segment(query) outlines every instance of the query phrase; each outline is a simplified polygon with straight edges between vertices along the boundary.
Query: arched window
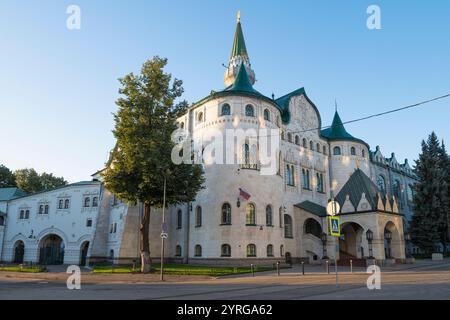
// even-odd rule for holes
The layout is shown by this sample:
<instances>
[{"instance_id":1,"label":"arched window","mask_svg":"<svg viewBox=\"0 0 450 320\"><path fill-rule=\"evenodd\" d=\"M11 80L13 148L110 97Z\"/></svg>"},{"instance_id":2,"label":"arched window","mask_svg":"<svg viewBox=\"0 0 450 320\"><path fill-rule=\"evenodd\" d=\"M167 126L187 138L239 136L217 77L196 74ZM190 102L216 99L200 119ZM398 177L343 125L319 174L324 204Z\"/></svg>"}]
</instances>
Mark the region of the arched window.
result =
<instances>
[{"instance_id":1,"label":"arched window","mask_svg":"<svg viewBox=\"0 0 450 320\"><path fill-rule=\"evenodd\" d=\"M25 212L25 219L29 219L30 212L31 211L27 210Z\"/></svg>"},{"instance_id":2,"label":"arched window","mask_svg":"<svg viewBox=\"0 0 450 320\"><path fill-rule=\"evenodd\" d=\"M112 248L109 253L109 258L113 260L114 258L114 251Z\"/></svg>"},{"instance_id":3,"label":"arched window","mask_svg":"<svg viewBox=\"0 0 450 320\"><path fill-rule=\"evenodd\" d=\"M265 109L264 112L264 120L269 121L270 121L270 113L268 109Z\"/></svg>"},{"instance_id":4,"label":"arched window","mask_svg":"<svg viewBox=\"0 0 450 320\"><path fill-rule=\"evenodd\" d=\"M195 251L194 253L195 257L201 257L202 255L202 247L200 245L196 245L195 247Z\"/></svg>"},{"instance_id":5,"label":"arched window","mask_svg":"<svg viewBox=\"0 0 450 320\"><path fill-rule=\"evenodd\" d=\"M280 245L280 256L283 257L284 255L284 245Z\"/></svg>"},{"instance_id":6,"label":"arched window","mask_svg":"<svg viewBox=\"0 0 450 320\"><path fill-rule=\"evenodd\" d=\"M0 226L4 226L5 224L5 220L4 216L0 216Z\"/></svg>"},{"instance_id":7,"label":"arched window","mask_svg":"<svg viewBox=\"0 0 450 320\"><path fill-rule=\"evenodd\" d=\"M378 188L382 193L386 193L386 183L385 179L382 175L378 175L377 178L377 184Z\"/></svg>"},{"instance_id":8,"label":"arched window","mask_svg":"<svg viewBox=\"0 0 450 320\"><path fill-rule=\"evenodd\" d=\"M226 225L231 225L231 207L229 203L224 203L222 206L221 224Z\"/></svg>"},{"instance_id":9,"label":"arched window","mask_svg":"<svg viewBox=\"0 0 450 320\"><path fill-rule=\"evenodd\" d=\"M327 147L325 146L323 146L323 154L326 155L327 153Z\"/></svg>"},{"instance_id":10,"label":"arched window","mask_svg":"<svg viewBox=\"0 0 450 320\"><path fill-rule=\"evenodd\" d=\"M341 148L337 146L333 148L333 154L336 155L341 155Z\"/></svg>"},{"instance_id":11,"label":"arched window","mask_svg":"<svg viewBox=\"0 0 450 320\"><path fill-rule=\"evenodd\" d=\"M61 198L58 203L58 209L63 209L64 202Z\"/></svg>"},{"instance_id":12,"label":"arched window","mask_svg":"<svg viewBox=\"0 0 450 320\"><path fill-rule=\"evenodd\" d=\"M393 189L393 193L395 197L396 197L398 201L399 200L401 196L401 184L399 180L395 180L394 182Z\"/></svg>"},{"instance_id":13,"label":"arched window","mask_svg":"<svg viewBox=\"0 0 450 320\"><path fill-rule=\"evenodd\" d=\"M351 155L355 156L356 155L356 151L355 147L351 147Z\"/></svg>"},{"instance_id":14,"label":"arched window","mask_svg":"<svg viewBox=\"0 0 450 320\"><path fill-rule=\"evenodd\" d=\"M250 203L246 205L246 225L256 225L256 215L255 208L254 204Z\"/></svg>"},{"instance_id":15,"label":"arched window","mask_svg":"<svg viewBox=\"0 0 450 320\"><path fill-rule=\"evenodd\" d=\"M245 110L245 115L249 117L253 117L255 116L254 113L254 108L253 106L249 104L250 105L246 105Z\"/></svg>"},{"instance_id":16,"label":"arched window","mask_svg":"<svg viewBox=\"0 0 450 320\"><path fill-rule=\"evenodd\" d=\"M24 219L24 215L25 211L24 210L20 210L19 219Z\"/></svg>"},{"instance_id":17,"label":"arched window","mask_svg":"<svg viewBox=\"0 0 450 320\"><path fill-rule=\"evenodd\" d=\"M285 214L284 217L284 224L285 238L293 238L293 231L292 218L287 214Z\"/></svg>"},{"instance_id":18,"label":"arched window","mask_svg":"<svg viewBox=\"0 0 450 320\"><path fill-rule=\"evenodd\" d=\"M313 145L313 141L310 141L310 148L313 152L314 149Z\"/></svg>"},{"instance_id":19,"label":"arched window","mask_svg":"<svg viewBox=\"0 0 450 320\"><path fill-rule=\"evenodd\" d=\"M254 257L258 256L256 254L256 245L254 244L251 244L247 245L247 257Z\"/></svg>"},{"instance_id":20,"label":"arched window","mask_svg":"<svg viewBox=\"0 0 450 320\"><path fill-rule=\"evenodd\" d=\"M412 185L408 185L407 190L407 195L408 201L413 201L414 193L413 187Z\"/></svg>"},{"instance_id":21,"label":"arched window","mask_svg":"<svg viewBox=\"0 0 450 320\"><path fill-rule=\"evenodd\" d=\"M365 158L365 151L366 150L362 149L362 157Z\"/></svg>"},{"instance_id":22,"label":"arched window","mask_svg":"<svg viewBox=\"0 0 450 320\"><path fill-rule=\"evenodd\" d=\"M288 140L288 142L292 143L292 134L290 133L287 134Z\"/></svg>"},{"instance_id":23,"label":"arched window","mask_svg":"<svg viewBox=\"0 0 450 320\"><path fill-rule=\"evenodd\" d=\"M272 226L273 224L272 205L271 207L271 205L267 205L266 208L266 225L268 226Z\"/></svg>"},{"instance_id":24,"label":"arched window","mask_svg":"<svg viewBox=\"0 0 450 320\"><path fill-rule=\"evenodd\" d=\"M49 205L45 205L44 210L44 214L48 214L49 212Z\"/></svg>"},{"instance_id":25,"label":"arched window","mask_svg":"<svg viewBox=\"0 0 450 320\"><path fill-rule=\"evenodd\" d=\"M306 138L303 138L302 141L302 146L305 148L307 148L307 142Z\"/></svg>"},{"instance_id":26,"label":"arched window","mask_svg":"<svg viewBox=\"0 0 450 320\"><path fill-rule=\"evenodd\" d=\"M282 220L283 213L283 209L281 206L279 209L279 227L282 228L283 226L283 218Z\"/></svg>"},{"instance_id":27,"label":"arched window","mask_svg":"<svg viewBox=\"0 0 450 320\"><path fill-rule=\"evenodd\" d=\"M182 254L182 249L180 245L177 245L175 251L175 256L180 257Z\"/></svg>"},{"instance_id":28,"label":"arched window","mask_svg":"<svg viewBox=\"0 0 450 320\"><path fill-rule=\"evenodd\" d=\"M286 167L285 177L287 185L291 186L295 186L295 169L293 165L289 164L287 164Z\"/></svg>"},{"instance_id":29,"label":"arched window","mask_svg":"<svg viewBox=\"0 0 450 320\"><path fill-rule=\"evenodd\" d=\"M295 143L296 145L300 145L300 139L298 135L296 135L295 138Z\"/></svg>"},{"instance_id":30,"label":"arched window","mask_svg":"<svg viewBox=\"0 0 450 320\"><path fill-rule=\"evenodd\" d=\"M90 205L90 198L88 197L87 196L84 200L84 207L89 207Z\"/></svg>"},{"instance_id":31,"label":"arched window","mask_svg":"<svg viewBox=\"0 0 450 320\"><path fill-rule=\"evenodd\" d=\"M285 133L282 129L281 134L281 140L285 140Z\"/></svg>"},{"instance_id":32,"label":"arched window","mask_svg":"<svg viewBox=\"0 0 450 320\"><path fill-rule=\"evenodd\" d=\"M243 156L242 154L243 160L243 164L248 166L249 164L250 166L250 150L249 143L248 145L247 143L243 145Z\"/></svg>"},{"instance_id":33,"label":"arched window","mask_svg":"<svg viewBox=\"0 0 450 320\"><path fill-rule=\"evenodd\" d=\"M280 118L277 114L276 120L277 126L280 127L281 125Z\"/></svg>"},{"instance_id":34,"label":"arched window","mask_svg":"<svg viewBox=\"0 0 450 320\"><path fill-rule=\"evenodd\" d=\"M198 123L200 123L204 121L204 117L203 112L199 112L197 115L197 119Z\"/></svg>"},{"instance_id":35,"label":"arched window","mask_svg":"<svg viewBox=\"0 0 450 320\"><path fill-rule=\"evenodd\" d=\"M39 212L37 213L42 214L44 213L44 205L40 205L39 208Z\"/></svg>"},{"instance_id":36,"label":"arched window","mask_svg":"<svg viewBox=\"0 0 450 320\"><path fill-rule=\"evenodd\" d=\"M321 152L320 145L318 142L316 145L316 151L320 153Z\"/></svg>"},{"instance_id":37,"label":"arched window","mask_svg":"<svg viewBox=\"0 0 450 320\"><path fill-rule=\"evenodd\" d=\"M231 113L231 109L229 104L224 104L222 107L221 111L221 115L224 116L230 115Z\"/></svg>"},{"instance_id":38,"label":"arched window","mask_svg":"<svg viewBox=\"0 0 450 320\"><path fill-rule=\"evenodd\" d=\"M69 203L70 203L69 199L66 199L64 202L64 209L68 209L69 207Z\"/></svg>"},{"instance_id":39,"label":"arched window","mask_svg":"<svg viewBox=\"0 0 450 320\"><path fill-rule=\"evenodd\" d=\"M94 207L98 207L98 197L93 197L93 201L92 206Z\"/></svg>"},{"instance_id":40,"label":"arched window","mask_svg":"<svg viewBox=\"0 0 450 320\"><path fill-rule=\"evenodd\" d=\"M308 218L305 222L304 226L304 230L305 234L310 234L320 239L321 237L322 232L322 228L320 224L315 220L311 218Z\"/></svg>"},{"instance_id":41,"label":"arched window","mask_svg":"<svg viewBox=\"0 0 450 320\"><path fill-rule=\"evenodd\" d=\"M324 183L323 174L321 173L316 173L316 177L317 181L316 190L318 192L322 192L320 193L324 192L324 186L323 181Z\"/></svg>"},{"instance_id":42,"label":"arched window","mask_svg":"<svg viewBox=\"0 0 450 320\"><path fill-rule=\"evenodd\" d=\"M179 210L177 212L177 229L181 229L182 227L182 212L183 211Z\"/></svg>"},{"instance_id":43,"label":"arched window","mask_svg":"<svg viewBox=\"0 0 450 320\"><path fill-rule=\"evenodd\" d=\"M272 257L274 256L273 251L273 246L274 245L271 244L267 245L267 257Z\"/></svg>"},{"instance_id":44,"label":"arched window","mask_svg":"<svg viewBox=\"0 0 450 320\"><path fill-rule=\"evenodd\" d=\"M180 124L180 128L183 129L184 129L184 122L181 122Z\"/></svg>"},{"instance_id":45,"label":"arched window","mask_svg":"<svg viewBox=\"0 0 450 320\"><path fill-rule=\"evenodd\" d=\"M223 244L221 247L221 257L230 257L231 255L231 246L228 244Z\"/></svg>"},{"instance_id":46,"label":"arched window","mask_svg":"<svg viewBox=\"0 0 450 320\"><path fill-rule=\"evenodd\" d=\"M202 210L201 206L197 206L196 211L196 218L195 216L196 225L194 226L198 227L202 226Z\"/></svg>"},{"instance_id":47,"label":"arched window","mask_svg":"<svg viewBox=\"0 0 450 320\"><path fill-rule=\"evenodd\" d=\"M303 184L303 188L306 189L310 190L310 173L308 169L302 169L302 176Z\"/></svg>"}]
</instances>

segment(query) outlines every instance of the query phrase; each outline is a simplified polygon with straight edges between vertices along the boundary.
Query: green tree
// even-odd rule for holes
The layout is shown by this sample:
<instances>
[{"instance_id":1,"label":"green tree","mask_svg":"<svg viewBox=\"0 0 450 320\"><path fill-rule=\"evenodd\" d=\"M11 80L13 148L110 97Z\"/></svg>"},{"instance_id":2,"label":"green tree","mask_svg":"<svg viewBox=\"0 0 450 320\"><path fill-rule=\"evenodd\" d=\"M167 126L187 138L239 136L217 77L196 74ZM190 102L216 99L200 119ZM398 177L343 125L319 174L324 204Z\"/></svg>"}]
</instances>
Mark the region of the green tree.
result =
<instances>
[{"instance_id":1,"label":"green tree","mask_svg":"<svg viewBox=\"0 0 450 320\"><path fill-rule=\"evenodd\" d=\"M106 188L121 199L133 204L140 202L144 204L144 214L140 224L141 272L146 273L150 271L149 226L151 208L161 208L163 204L163 185L166 177L166 206L193 201L197 193L202 187L204 180L201 166L188 164L175 165L170 158L174 144L171 139L171 134L177 129L176 118L186 111L187 105L185 101L179 103L175 101L183 94L182 81L175 79L171 81L171 74L163 72L168 60L157 56L143 64L140 75L129 74L119 80L122 86L119 92L122 96L116 102L119 108L114 117L115 121L115 128L113 132L117 143L112 155L112 161L110 166L103 175Z\"/></svg>"},{"instance_id":2,"label":"green tree","mask_svg":"<svg viewBox=\"0 0 450 320\"><path fill-rule=\"evenodd\" d=\"M442 192L441 197L441 203L439 225L439 231L442 245L443 245L445 255L447 252L447 248L449 244L450 240L450 175L450 157L446 150L444 142L442 140L441 147L439 150L439 159L441 183Z\"/></svg>"},{"instance_id":3,"label":"green tree","mask_svg":"<svg viewBox=\"0 0 450 320\"><path fill-rule=\"evenodd\" d=\"M61 177L56 177L51 174L46 173L38 174L34 169L30 169L26 168L15 171L16 183L19 188L28 193L34 193L52 189L58 187L66 185L68 183Z\"/></svg>"},{"instance_id":4,"label":"green tree","mask_svg":"<svg viewBox=\"0 0 450 320\"><path fill-rule=\"evenodd\" d=\"M0 188L11 187L16 187L15 175L14 174L10 169L3 165L0 165Z\"/></svg>"},{"instance_id":5,"label":"green tree","mask_svg":"<svg viewBox=\"0 0 450 320\"><path fill-rule=\"evenodd\" d=\"M414 212L410 227L411 239L413 243L423 250L428 256L434 251L437 243L441 242L442 214L443 199L444 187L442 181L442 171L440 155L441 151L441 146L436 135L433 131L426 142L422 140L422 150L418 160L416 160L416 165L414 169L419 181L414 186L414 198L413 196Z\"/></svg>"}]
</instances>

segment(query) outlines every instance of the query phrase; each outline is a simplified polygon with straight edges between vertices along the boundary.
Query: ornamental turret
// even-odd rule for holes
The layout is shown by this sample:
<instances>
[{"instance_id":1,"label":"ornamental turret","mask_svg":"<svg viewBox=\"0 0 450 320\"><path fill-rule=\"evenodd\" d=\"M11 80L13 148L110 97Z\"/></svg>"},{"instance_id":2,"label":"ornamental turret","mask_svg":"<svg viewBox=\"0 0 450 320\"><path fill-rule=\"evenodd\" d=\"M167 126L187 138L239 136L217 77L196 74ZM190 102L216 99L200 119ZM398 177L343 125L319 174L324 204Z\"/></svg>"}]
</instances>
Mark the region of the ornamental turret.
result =
<instances>
[{"instance_id":1,"label":"ornamental turret","mask_svg":"<svg viewBox=\"0 0 450 320\"><path fill-rule=\"evenodd\" d=\"M232 50L229 63L226 70L224 78L224 83L226 87L227 87L233 84L238 73L241 65L243 63L245 67L250 81L252 85L255 83L255 75L252 69L246 47L242 29L240 21L240 12L238 12L237 17L237 25L234 38Z\"/></svg>"}]
</instances>

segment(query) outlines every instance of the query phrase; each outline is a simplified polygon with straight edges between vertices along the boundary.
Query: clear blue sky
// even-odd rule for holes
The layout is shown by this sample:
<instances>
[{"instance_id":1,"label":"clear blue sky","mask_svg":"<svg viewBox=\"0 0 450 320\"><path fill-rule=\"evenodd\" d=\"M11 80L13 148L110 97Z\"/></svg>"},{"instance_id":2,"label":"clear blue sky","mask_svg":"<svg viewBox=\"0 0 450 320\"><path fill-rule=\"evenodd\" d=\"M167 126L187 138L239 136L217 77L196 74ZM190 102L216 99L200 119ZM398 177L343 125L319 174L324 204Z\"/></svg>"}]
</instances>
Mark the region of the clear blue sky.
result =
<instances>
[{"instance_id":1,"label":"clear blue sky","mask_svg":"<svg viewBox=\"0 0 450 320\"><path fill-rule=\"evenodd\" d=\"M336 97L341 117L344 121L406 105L450 92L450 1L263 1L249 0L143 1L58 0L24 1L1 0L0 5L0 34L2 43L0 53L0 162L13 169L29 167L63 176L71 182L89 179L91 174L102 167L114 142L112 131L119 85L117 79L130 72L137 72L146 59L158 54L169 59L168 71L184 81L185 97L191 103L204 97L213 89L223 89L223 63L227 63L231 49L237 10L241 10L243 29L250 58L258 80L256 89L265 94L279 96L304 86L308 95L320 110L324 126L331 122ZM379 144L386 157L395 152L398 160L417 158L421 141L433 130L450 144L450 99L427 106L346 126L349 132L369 143L372 149ZM81 30L69 31L66 27L66 7L75 3L81 7ZM366 26L367 8L371 3L381 6L382 30L368 30Z\"/></svg>"}]
</instances>

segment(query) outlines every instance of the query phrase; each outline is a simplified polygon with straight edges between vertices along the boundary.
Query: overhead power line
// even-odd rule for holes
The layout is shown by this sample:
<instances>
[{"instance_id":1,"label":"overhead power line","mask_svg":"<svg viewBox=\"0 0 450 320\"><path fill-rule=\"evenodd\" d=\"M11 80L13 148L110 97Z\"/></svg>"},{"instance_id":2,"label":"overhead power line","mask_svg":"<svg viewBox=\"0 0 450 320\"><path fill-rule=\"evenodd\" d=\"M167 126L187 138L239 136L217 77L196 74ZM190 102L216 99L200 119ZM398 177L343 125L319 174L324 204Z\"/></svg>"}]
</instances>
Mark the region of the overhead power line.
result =
<instances>
[{"instance_id":1,"label":"overhead power line","mask_svg":"<svg viewBox=\"0 0 450 320\"><path fill-rule=\"evenodd\" d=\"M444 99L450 97L450 93L441 96L426 100L406 106L386 111L380 113L374 114L359 118L343 122L342 121L342 125L366 120L372 118L378 117L389 114L401 111L412 108L421 106L435 101ZM306 129L298 131L292 131L289 133L302 133L312 131L327 129L332 127L331 125L329 126L312 128L310 129ZM271 136L273 135L268 135Z\"/></svg>"}]
</instances>

